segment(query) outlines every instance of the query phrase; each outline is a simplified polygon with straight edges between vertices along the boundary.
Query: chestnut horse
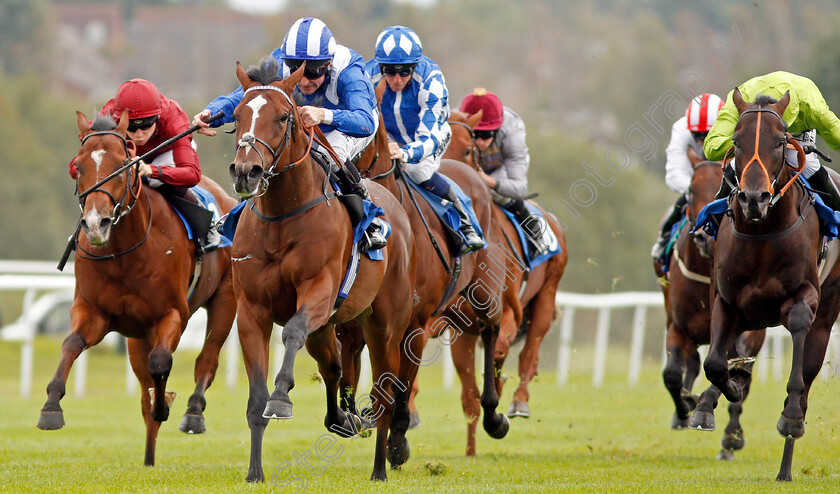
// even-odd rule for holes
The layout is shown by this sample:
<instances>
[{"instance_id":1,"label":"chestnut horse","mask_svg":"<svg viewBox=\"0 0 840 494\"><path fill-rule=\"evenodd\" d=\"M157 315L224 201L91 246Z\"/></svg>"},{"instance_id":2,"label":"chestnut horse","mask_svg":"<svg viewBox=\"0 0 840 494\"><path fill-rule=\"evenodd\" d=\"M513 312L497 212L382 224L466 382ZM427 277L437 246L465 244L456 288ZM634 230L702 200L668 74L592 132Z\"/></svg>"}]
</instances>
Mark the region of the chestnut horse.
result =
<instances>
[{"instance_id":1,"label":"chestnut horse","mask_svg":"<svg viewBox=\"0 0 840 494\"><path fill-rule=\"evenodd\" d=\"M710 276L713 262L701 253L694 241L693 229L699 212L704 206L713 201L722 181L723 174L721 162L702 161L690 147L687 153L694 169L688 192L686 219L676 234L676 241L667 276L658 262L654 261L655 272L662 282L661 286L665 302L666 320L666 341L667 361L662 373L664 383L674 402L676 409L671 422L671 429L678 430L689 427L689 415L695 408L700 398L692 393L692 388L700 370L699 346L710 343ZM739 420L744 400L730 404L728 408L730 419L725 431L718 459L732 459L734 451L742 449L744 445L744 434ZM763 345L765 330L743 333L737 340L736 347L730 350L732 357L755 357ZM714 430L714 416L710 415L711 424L691 424L695 429ZM712 386L706 393L719 395L718 389ZM743 363L745 370L751 371L752 363ZM745 389L744 399L749 389L749 381Z\"/></svg>"},{"instance_id":2,"label":"chestnut horse","mask_svg":"<svg viewBox=\"0 0 840 494\"><path fill-rule=\"evenodd\" d=\"M80 201L82 216L75 257L75 296L70 311L72 330L63 343L58 368L47 388L48 399L41 412L38 427L45 430L57 430L64 426L63 412L59 403L65 392L66 381L72 364L82 351L99 343L109 331L117 331L127 337L130 363L141 385L141 407L146 426L145 465L154 465L156 439L161 422L167 420L173 394L164 392L172 364L172 355L191 314L203 306L208 312L207 338L195 366L196 386L180 428L183 432L204 432L205 391L212 383L218 364L219 351L229 332L235 315L235 307L230 268L230 248L226 247L201 255L200 275L193 292L189 292L197 261L194 242L189 239L178 215L161 194L144 184L133 166L97 187L92 186L122 167L133 154L135 145L125 136L129 118L124 111L117 126L109 117L97 117L91 129L86 117L77 111L77 121L82 143L76 158L78 190L84 195ZM229 211L236 202L211 180L203 176L199 184L213 194L223 212Z\"/></svg>"},{"instance_id":3,"label":"chestnut horse","mask_svg":"<svg viewBox=\"0 0 840 494\"><path fill-rule=\"evenodd\" d=\"M490 238L496 239L497 254L492 262L505 266L498 270L505 272L502 300L503 311L499 336L492 353L485 347L485 367L493 356L493 374L496 378L497 394L501 394L505 379L500 373L511 344L518 338L525 336L525 343L519 357L519 383L508 411L508 417L530 417L528 384L537 373L540 346L555 317L555 297L558 285L564 272L568 257L564 232L554 217L540 208L558 241L561 251L536 267L533 271L527 272L524 259L525 254L519 242L515 227L499 205L492 203L493 219ZM477 338L473 329L466 332L452 343L452 357L462 385L462 404L467 420L467 456L475 456L475 436L476 422L480 412L478 391L475 381L475 349ZM452 111L449 121L452 128L452 138L444 156L461 161L472 167L476 166L479 156L472 137L472 128L480 121L481 112L470 116L458 111ZM475 324L475 317L467 313L467 319Z\"/></svg>"},{"instance_id":4,"label":"chestnut horse","mask_svg":"<svg viewBox=\"0 0 840 494\"><path fill-rule=\"evenodd\" d=\"M335 325L352 321L369 345L375 384L372 394L377 418L377 438L372 480L386 480L386 439L393 411L392 385L398 389L409 380L399 362L401 343L411 315L416 270L413 235L403 208L389 192L375 183L367 184L371 197L383 210L392 230L381 260L375 261L354 252L353 231L349 214L328 188L326 171L311 157L299 111L290 96L303 74L303 67L283 81L277 76L280 66L273 58L246 72L238 63L236 75L246 93L235 111L237 150L230 171L236 193L249 200L238 224L232 254L239 334L250 384L247 418L251 433L251 453L247 481L265 481L262 465L262 440L268 419L292 419L290 392L295 383L293 369L296 355L304 345L317 362L327 390L326 426L333 432L348 438L358 432L359 418L339 409L337 395L342 370ZM270 397L266 386L269 360L269 342L274 322L283 326L284 359ZM354 284L340 309L336 302L351 260L359 265Z\"/></svg>"},{"instance_id":5,"label":"chestnut horse","mask_svg":"<svg viewBox=\"0 0 840 494\"><path fill-rule=\"evenodd\" d=\"M394 175L396 165L390 159L387 133L381 122L376 139L359 161L359 168L363 176L374 179L397 197L408 214L414 234L417 260L420 269L413 290L417 299L408 332L403 343L402 364L412 370L411 379L403 391L405 408L396 411L389 446L389 460L394 468L408 460L409 451L405 433L409 425L408 397L415 382L418 365L429 365L435 357L422 360L423 349L430 338L445 334L451 340L457 340L463 331L473 331L473 338L481 337L491 350L499 330L500 304L500 278L504 277L504 266L493 259L503 259L494 246L470 254L457 257L458 248L447 233L446 229L427 202ZM443 159L440 169L469 196L488 245L494 237L485 233L491 231L492 200L486 187L475 172L461 163ZM492 438L502 439L509 430L508 418L494 410L499 404L491 366L487 367L482 399L485 415L484 428ZM358 356L365 342L342 337L342 352L347 351L342 393L346 408L354 409L354 396L358 379ZM384 90L385 81L381 81L377 89L379 99ZM488 351L486 362L491 363L492 352ZM473 323L476 318L481 326Z\"/></svg>"},{"instance_id":6,"label":"chestnut horse","mask_svg":"<svg viewBox=\"0 0 840 494\"><path fill-rule=\"evenodd\" d=\"M733 134L735 166L738 182L729 199L730 215L723 218L716 242L714 267L712 277L714 296L711 319L711 344L704 366L706 376L731 403L743 399L749 376L737 364L730 369L729 352L740 332L758 330L781 323L789 330L793 341L792 366L787 386L787 396L777 429L785 439L783 456L777 480L790 481L795 440L804 435L809 388L822 367L832 325L840 312L840 264L826 265L820 270L821 238L819 220L813 209L812 199L797 178L804 166L805 156L801 146L791 137L781 116L791 100L788 92L778 101L760 94L754 103L745 102L739 90L734 90L733 101L740 115ZM785 161L785 150L788 143L798 150L799 171L794 173ZM702 399L694 413L711 413L715 403L705 403Z\"/></svg>"}]
</instances>

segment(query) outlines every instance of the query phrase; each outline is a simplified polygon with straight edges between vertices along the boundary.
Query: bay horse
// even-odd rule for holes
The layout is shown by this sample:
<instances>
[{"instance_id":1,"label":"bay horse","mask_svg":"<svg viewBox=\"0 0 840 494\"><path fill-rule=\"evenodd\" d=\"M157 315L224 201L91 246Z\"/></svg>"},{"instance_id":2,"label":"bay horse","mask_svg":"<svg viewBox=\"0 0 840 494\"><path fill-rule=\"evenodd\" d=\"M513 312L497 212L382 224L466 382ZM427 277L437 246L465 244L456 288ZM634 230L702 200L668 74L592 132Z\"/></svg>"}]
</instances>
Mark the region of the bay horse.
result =
<instances>
[{"instance_id":1,"label":"bay horse","mask_svg":"<svg viewBox=\"0 0 840 494\"><path fill-rule=\"evenodd\" d=\"M671 429L679 430L689 427L689 416L700 400L699 396L692 394L692 387L699 374L701 365L698 346L710 344L711 295L710 290L712 260L703 254L695 243L693 231L700 209L714 200L723 178L723 170L720 162L702 160L692 148L688 148L688 156L694 170L688 191L686 220L675 234L677 239L671 256L667 276L659 262L654 261L654 269L660 280L665 303L666 321L666 343L667 361L662 373L664 383L674 402L676 409L671 422ZM730 419L725 430L718 459L733 459L735 451L744 447L744 434L739 420L743 407L742 400L730 404L728 408ZM764 329L740 334L734 348L730 350L731 358L756 356L762 347L765 336ZM692 424L695 429L714 430L714 414L705 417L708 422ZM704 394L707 400L721 394L713 385ZM751 371L752 364L743 363L745 369ZM749 389L749 380L745 387L744 400Z\"/></svg>"},{"instance_id":2,"label":"bay horse","mask_svg":"<svg viewBox=\"0 0 840 494\"><path fill-rule=\"evenodd\" d=\"M359 418L338 408L338 383L342 373L340 354L335 325L344 323L363 332L363 337L369 346L375 383L372 395L376 408L377 437L372 480L386 480L386 441L394 407L391 389L409 378L399 362L400 346L411 317L416 266L413 235L403 208L389 192L374 182L367 185L371 197L382 210L392 231L380 262L356 255L350 216L334 192L328 192L328 175L309 153L308 142L297 106L290 96L303 74L303 66L284 81L278 76L280 65L272 58L247 72L237 63L236 75L246 93L235 111L237 149L230 170L236 193L249 200L238 224L233 246L233 274L237 305L238 328L249 382L247 418L252 437L248 481L265 481L262 465L262 441L269 419L291 419L294 411L288 394L295 385L293 367L297 353L304 345L317 362L327 390L326 428L347 438L359 431ZM283 326L282 339L285 349L282 367L275 378L275 390L269 395L266 384L269 360L269 342L274 322ZM350 261L359 264L353 287L340 309L336 303Z\"/></svg>"},{"instance_id":3,"label":"bay horse","mask_svg":"<svg viewBox=\"0 0 840 494\"><path fill-rule=\"evenodd\" d=\"M740 115L733 134L735 168L738 181L729 199L731 214L722 220L716 242L714 268L712 277L714 293L711 320L711 345L703 366L706 376L730 402L740 401L745 393L749 375L737 363L731 364L726 360L738 334L781 324L790 332L793 344L791 370L787 386L787 397L776 428L786 440L777 481L790 481L795 440L804 434L809 391L822 366L832 326L840 311L840 264L834 263L820 268L821 237L819 220L813 209L813 200L797 179L804 166L805 156L801 146L791 137L781 116L791 100L788 91L778 101L766 95L759 95L754 103L746 102L737 88L733 92L733 101ZM785 151L787 143L797 149L799 165L796 173L786 164ZM701 411L702 400L694 414Z\"/></svg>"},{"instance_id":4,"label":"bay horse","mask_svg":"<svg viewBox=\"0 0 840 494\"><path fill-rule=\"evenodd\" d=\"M524 258L526 254L517 239L516 229L500 206L491 200L493 221L490 233L496 242L497 254L492 260L505 274L502 298L502 316L499 336L494 347L487 348L485 340L485 377L492 357L492 367L497 392L500 396L505 380L501 372L511 345L516 339L524 336L525 342L519 356L519 382L508 411L508 417L530 417L528 384L537 373L540 346L556 316L555 295L568 259L565 234L556 219L536 203L530 202L541 209L562 250L528 273ZM466 332L451 344L452 356L462 387L462 406L467 419L467 456L475 456L475 432L479 409L479 396L475 378L475 350L477 339L474 329ZM474 144L472 129L481 119L481 111L473 116L454 110L448 119L452 129L452 137L444 155L476 169L481 155ZM476 317L465 311L466 319L475 325Z\"/></svg>"},{"instance_id":5,"label":"bay horse","mask_svg":"<svg viewBox=\"0 0 840 494\"><path fill-rule=\"evenodd\" d=\"M474 339L480 337L488 344L486 377L481 403L485 411L484 429L492 438L504 438L509 429L509 421L504 415L496 412L498 397L492 373L492 349L499 332L501 299L499 278L504 276L503 267L494 258L503 259L494 246L458 257L458 249L430 205L407 186L405 180L396 180L396 164L391 161L386 130L381 120L376 138L359 160L360 173L380 184L397 197L408 215L414 233L417 261L420 267L413 290L416 298L411 324L403 342L401 366L410 368L410 380L404 382L408 386L400 389L402 406L395 413L389 445L389 459L393 468L407 462L410 452L405 434L410 420L408 400L415 383L418 367L432 362L422 360L423 350L430 338L445 335L452 341L465 337L461 332L472 331ZM460 162L444 159L440 169L469 196L488 245L494 237L490 234L492 221L492 200L480 177L471 169ZM353 410L359 371L358 358L365 342L342 334L342 351L347 372L342 379L342 397L346 408ZM377 86L377 95L380 100L386 84L384 80Z\"/></svg>"},{"instance_id":6,"label":"bay horse","mask_svg":"<svg viewBox=\"0 0 840 494\"><path fill-rule=\"evenodd\" d=\"M154 465L156 439L161 423L167 419L173 395L165 391L175 349L191 314L202 306L208 312L207 337L195 365L196 386L180 428L184 432L203 432L205 428L202 412L206 405L204 393L215 377L220 349L228 335L235 315L236 302L233 294L229 246L201 255L199 280L193 280L197 262L195 243L188 238L177 213L162 195L142 182L133 166L97 187L92 186L122 167L133 155L135 146L125 135L129 120L125 111L116 125L109 117L98 116L91 127L83 114L77 111L77 123L82 142L76 158L78 191L84 195L80 200L82 229L76 241L74 300L70 310L71 332L63 342L58 369L47 387L48 398L41 412L38 427L44 430L57 430L64 426L63 412L59 403L65 392L66 381L73 363L82 351L99 343L108 332L117 331L127 337L130 364L141 385L141 410L146 425L145 466ZM236 203L216 183L203 176L199 184L214 196L222 212L228 212Z\"/></svg>"}]
</instances>

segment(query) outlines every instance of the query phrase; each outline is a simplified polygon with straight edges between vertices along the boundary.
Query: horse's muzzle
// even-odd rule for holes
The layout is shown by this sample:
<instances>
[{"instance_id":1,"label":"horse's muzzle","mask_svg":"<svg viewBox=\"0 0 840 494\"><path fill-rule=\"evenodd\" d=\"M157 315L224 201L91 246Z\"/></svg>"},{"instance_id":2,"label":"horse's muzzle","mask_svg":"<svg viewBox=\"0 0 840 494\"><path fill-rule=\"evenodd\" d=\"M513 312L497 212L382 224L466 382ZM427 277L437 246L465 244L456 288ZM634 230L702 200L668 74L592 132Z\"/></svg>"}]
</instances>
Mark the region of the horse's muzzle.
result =
<instances>
[{"instance_id":1,"label":"horse's muzzle","mask_svg":"<svg viewBox=\"0 0 840 494\"><path fill-rule=\"evenodd\" d=\"M770 201L773 195L767 190L763 191L740 191L737 195L737 199L746 219L757 222L761 221L767 217Z\"/></svg>"},{"instance_id":2,"label":"horse's muzzle","mask_svg":"<svg viewBox=\"0 0 840 494\"><path fill-rule=\"evenodd\" d=\"M80 221L82 229L87 236L91 244L99 246L104 245L108 242L111 228L113 221L110 216L101 216L95 208L85 214Z\"/></svg>"},{"instance_id":3,"label":"horse's muzzle","mask_svg":"<svg viewBox=\"0 0 840 494\"><path fill-rule=\"evenodd\" d=\"M264 175L264 170L262 166L250 163L240 163L234 162L230 164L229 172L234 185L234 189L236 193L243 197L248 198L257 194L259 187Z\"/></svg>"}]
</instances>

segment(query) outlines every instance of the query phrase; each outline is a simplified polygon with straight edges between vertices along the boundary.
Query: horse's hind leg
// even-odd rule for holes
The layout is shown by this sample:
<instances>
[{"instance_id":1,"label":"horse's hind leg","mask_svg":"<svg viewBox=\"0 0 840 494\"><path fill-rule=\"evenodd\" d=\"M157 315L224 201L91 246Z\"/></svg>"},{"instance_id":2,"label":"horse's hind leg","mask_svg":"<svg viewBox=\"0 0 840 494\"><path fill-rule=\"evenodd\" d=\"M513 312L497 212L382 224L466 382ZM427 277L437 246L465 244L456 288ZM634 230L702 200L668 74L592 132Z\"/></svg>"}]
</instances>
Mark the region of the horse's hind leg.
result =
<instances>
[{"instance_id":1,"label":"horse's hind leg","mask_svg":"<svg viewBox=\"0 0 840 494\"><path fill-rule=\"evenodd\" d=\"M524 345L519 357L519 372L520 382L513 396L513 400L507 415L511 417L518 416L528 418L530 414L528 403L530 398L528 387L530 382L538 374L539 350L555 316L555 297L557 283L545 285L551 289L546 290L545 286L531 303L529 312L530 324Z\"/></svg>"},{"instance_id":2,"label":"horse's hind leg","mask_svg":"<svg viewBox=\"0 0 840 494\"><path fill-rule=\"evenodd\" d=\"M729 460L734 459L734 451L742 450L745 444L744 433L740 423L740 416L743 410L743 404L747 397L750 389L753 364L752 362L738 364L731 372L736 379L742 379L744 383L743 388L743 397L741 401L730 403L728 409L730 419L725 429L723 438L721 442L722 449L716 459Z\"/></svg>"},{"instance_id":3,"label":"horse's hind leg","mask_svg":"<svg viewBox=\"0 0 840 494\"><path fill-rule=\"evenodd\" d=\"M685 392L685 373L688 363L686 357L688 346L684 334L671 322L668 326L666 334L667 361L662 373L664 384L670 395L675 405L675 412L671 422L671 429L678 430L687 427L688 417L694 407L690 407L684 398Z\"/></svg>"},{"instance_id":4,"label":"horse's hind leg","mask_svg":"<svg viewBox=\"0 0 840 494\"><path fill-rule=\"evenodd\" d=\"M477 422L481 412L480 405L480 394L476 383L475 366L475 350L478 336L470 333L463 333L452 343L451 350L452 359L460 380L462 389L461 394L462 407L466 418L467 426L467 435L466 456L476 456L476 435Z\"/></svg>"},{"instance_id":5,"label":"horse's hind leg","mask_svg":"<svg viewBox=\"0 0 840 494\"><path fill-rule=\"evenodd\" d=\"M805 344L806 338L815 316L814 309L817 303L816 292L810 284L802 288L790 305L784 304L781 309L783 315L787 314L787 322L786 326L792 337L792 365L787 386L787 397L784 409L777 425L777 430L782 436L797 439L803 435L805 431L804 415L805 411L802 403L805 392L803 369L805 358Z\"/></svg>"},{"instance_id":6,"label":"horse's hind leg","mask_svg":"<svg viewBox=\"0 0 840 494\"><path fill-rule=\"evenodd\" d=\"M325 419L325 427L332 432L343 437L350 437L358 433L360 424L349 417L339 406L338 399L339 380L342 372L341 363L341 358L335 333L334 325L330 325L311 333L305 344L307 350L317 363L326 388L327 412Z\"/></svg>"},{"instance_id":7,"label":"horse's hind leg","mask_svg":"<svg viewBox=\"0 0 840 494\"><path fill-rule=\"evenodd\" d=\"M172 307L161 319L152 331L154 338L154 346L148 356L148 366L154 385L154 395L152 407L152 417L157 421L162 422L168 419L171 404L174 399L174 393L167 393L166 386L173 362L173 357L172 353L177 346L183 329L180 313Z\"/></svg>"},{"instance_id":8,"label":"horse's hind leg","mask_svg":"<svg viewBox=\"0 0 840 494\"><path fill-rule=\"evenodd\" d=\"M71 311L72 330L62 343L60 360L56 372L47 387L48 398L41 411L37 427L43 430L58 430L65 425L60 400L65 395L67 379L72 365L84 349L101 341L109 329L105 319L85 305L74 303Z\"/></svg>"},{"instance_id":9,"label":"horse's hind leg","mask_svg":"<svg viewBox=\"0 0 840 494\"><path fill-rule=\"evenodd\" d=\"M365 345L362 328L354 320L336 328L336 336L340 344L341 356L341 376L339 382L340 404L342 410L358 415L355 398L361 367L361 354Z\"/></svg>"},{"instance_id":10,"label":"horse's hind leg","mask_svg":"<svg viewBox=\"0 0 840 494\"><path fill-rule=\"evenodd\" d=\"M499 397L496 391L495 374L495 366L493 360L495 342L499 329L498 323L496 325L488 327L484 327L481 332L481 337L485 346L484 379L483 391L481 398L481 403L483 411L483 426L488 435L496 439L500 439L506 436L509 429L509 419L503 414L497 413L496 410L499 401Z\"/></svg>"},{"instance_id":11,"label":"horse's hind leg","mask_svg":"<svg viewBox=\"0 0 840 494\"><path fill-rule=\"evenodd\" d=\"M131 367L140 384L141 390L141 410L146 427L144 466L154 466L155 460L156 439L161 422L154 419L152 415L152 399L147 390L154 387L154 381L149 371L148 361L151 348L147 341L134 338L128 338L127 343Z\"/></svg>"},{"instance_id":12,"label":"horse's hind leg","mask_svg":"<svg viewBox=\"0 0 840 494\"><path fill-rule=\"evenodd\" d=\"M196 386L194 392L188 400L187 409L179 426L179 430L186 433L194 434L203 433L206 429L203 413L206 406L205 393L212 383L217 371L221 349L229 334L236 312L236 302L230 285L229 289L221 290L211 299L207 306L208 321L206 338L201 351L196 360L194 374ZM220 282L231 284L228 279Z\"/></svg>"}]
</instances>

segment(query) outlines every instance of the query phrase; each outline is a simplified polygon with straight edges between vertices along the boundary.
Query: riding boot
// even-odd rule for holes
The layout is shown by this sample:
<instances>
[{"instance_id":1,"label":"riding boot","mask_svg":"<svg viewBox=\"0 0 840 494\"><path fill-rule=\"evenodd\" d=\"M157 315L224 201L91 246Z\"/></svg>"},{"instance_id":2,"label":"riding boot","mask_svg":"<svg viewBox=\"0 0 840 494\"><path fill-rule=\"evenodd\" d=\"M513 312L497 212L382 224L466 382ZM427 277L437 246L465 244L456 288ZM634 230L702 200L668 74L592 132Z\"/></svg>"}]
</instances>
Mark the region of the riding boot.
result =
<instances>
[{"instance_id":1,"label":"riding boot","mask_svg":"<svg viewBox=\"0 0 840 494\"><path fill-rule=\"evenodd\" d=\"M350 194L355 195L366 201L371 201L369 193L359 173L351 161L347 160L342 167L335 171L335 175L338 177L340 186L345 194ZM370 250L377 250L387 246L387 240L382 232L382 222L376 217L366 230L364 235L360 241L360 250L363 252Z\"/></svg>"},{"instance_id":2,"label":"riding boot","mask_svg":"<svg viewBox=\"0 0 840 494\"><path fill-rule=\"evenodd\" d=\"M660 264L665 264L667 260L664 258L665 250L670 239L673 226L683 217L683 212L687 202L687 198L685 194L681 194L673 206L671 212L664 222L660 231L659 236L651 252L652 258L660 262Z\"/></svg>"},{"instance_id":3,"label":"riding boot","mask_svg":"<svg viewBox=\"0 0 840 494\"><path fill-rule=\"evenodd\" d=\"M546 243L543 235L547 226L539 216L531 212L526 206L524 200L520 199L513 199L502 207L513 213L517 221L523 229L526 237L533 246L535 250L530 257L534 258L546 252L550 249L550 245Z\"/></svg>"},{"instance_id":4,"label":"riding boot","mask_svg":"<svg viewBox=\"0 0 840 494\"><path fill-rule=\"evenodd\" d=\"M460 248L460 253L464 254L481 249L485 246L484 240L478 235L473 226L463 204L452 187L441 196L452 203L460 218L460 232L464 236L466 241L461 243Z\"/></svg>"},{"instance_id":5,"label":"riding boot","mask_svg":"<svg viewBox=\"0 0 840 494\"><path fill-rule=\"evenodd\" d=\"M205 253L215 249L221 244L221 237L219 231L213 223L213 213L202 206L199 201L195 193L191 189L187 189L185 194L181 197L173 196L169 198L172 204L184 217L189 225L200 252Z\"/></svg>"},{"instance_id":6,"label":"riding boot","mask_svg":"<svg viewBox=\"0 0 840 494\"><path fill-rule=\"evenodd\" d=\"M723 177L720 189L716 195L715 200L728 197L733 192L733 187L737 182L736 172L733 166L725 164ZM714 230L716 230L719 226L725 211L721 213L711 214L710 218L714 225ZM709 235L714 236L712 232L711 228L708 224L704 229Z\"/></svg>"},{"instance_id":7,"label":"riding boot","mask_svg":"<svg viewBox=\"0 0 840 494\"><path fill-rule=\"evenodd\" d=\"M840 210L840 192L836 184L832 179L828 171L824 166L822 166L807 180L814 190L819 192L824 203L829 207L835 210Z\"/></svg>"}]
</instances>

